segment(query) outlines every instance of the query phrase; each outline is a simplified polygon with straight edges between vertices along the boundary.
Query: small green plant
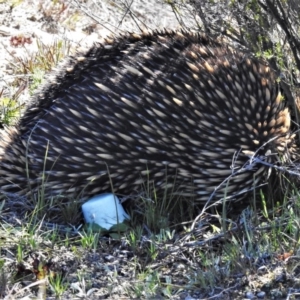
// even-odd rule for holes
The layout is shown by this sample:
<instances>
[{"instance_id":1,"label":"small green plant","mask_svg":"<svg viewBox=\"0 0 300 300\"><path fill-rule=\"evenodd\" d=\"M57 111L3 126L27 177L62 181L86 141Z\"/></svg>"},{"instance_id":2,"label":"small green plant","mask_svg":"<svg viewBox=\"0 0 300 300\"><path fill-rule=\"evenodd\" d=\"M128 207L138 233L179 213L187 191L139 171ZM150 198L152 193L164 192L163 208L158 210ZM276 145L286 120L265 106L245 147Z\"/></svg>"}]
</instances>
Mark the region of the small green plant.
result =
<instances>
[{"instance_id":1,"label":"small green plant","mask_svg":"<svg viewBox=\"0 0 300 300\"><path fill-rule=\"evenodd\" d=\"M84 231L79 232L81 245L84 249L89 249L89 250L93 249L94 250L96 249L99 242L100 235L99 231L98 233L96 233L91 229L93 228L89 228L86 230L82 230Z\"/></svg>"},{"instance_id":2,"label":"small green plant","mask_svg":"<svg viewBox=\"0 0 300 300\"><path fill-rule=\"evenodd\" d=\"M69 224L76 224L79 222L80 218L80 208L82 203L77 199L67 199L67 202L65 198L63 202L61 201L60 200L61 197L57 197L56 202L60 210L62 219L63 222Z\"/></svg>"},{"instance_id":3,"label":"small green plant","mask_svg":"<svg viewBox=\"0 0 300 300\"><path fill-rule=\"evenodd\" d=\"M21 263L22 262L24 258L23 247L21 243L20 242L17 246L17 250L16 257L17 263Z\"/></svg>"},{"instance_id":4,"label":"small green plant","mask_svg":"<svg viewBox=\"0 0 300 300\"><path fill-rule=\"evenodd\" d=\"M159 233L155 235L155 239L160 243L169 242L167 241L172 241L174 237L176 232L174 231L176 230L165 229L161 229Z\"/></svg>"},{"instance_id":5,"label":"small green plant","mask_svg":"<svg viewBox=\"0 0 300 300\"><path fill-rule=\"evenodd\" d=\"M177 193L176 188L178 188L178 184L176 184L176 176L170 180L167 175L167 170L166 173L165 180L163 183L163 187L159 189L156 188L152 180L149 177L142 185L143 192L141 197L135 202L136 210L129 212L132 221L131 222L133 228L140 224L147 224L147 228L149 229L149 233L155 233L160 232L161 229L168 229L173 226L177 226L185 221L190 217L191 221L194 215L193 204L194 199L192 197L186 198Z\"/></svg>"},{"instance_id":6,"label":"small green plant","mask_svg":"<svg viewBox=\"0 0 300 300\"><path fill-rule=\"evenodd\" d=\"M78 271L77 274L77 282L73 282L71 285L71 289L76 292L79 297L85 298L89 297L93 293L93 289L91 287L91 282L90 278L87 278L87 276L84 272L80 271Z\"/></svg>"},{"instance_id":7,"label":"small green plant","mask_svg":"<svg viewBox=\"0 0 300 300\"><path fill-rule=\"evenodd\" d=\"M54 276L49 276L49 282L50 288L56 297L57 299L61 299L62 296L64 292L68 289L69 284L70 283L66 282L65 278L62 274L58 273L54 274L52 275Z\"/></svg>"},{"instance_id":8,"label":"small green plant","mask_svg":"<svg viewBox=\"0 0 300 300\"><path fill-rule=\"evenodd\" d=\"M142 226L138 225L137 226L137 227L129 231L126 236L127 236L127 239L126 239L129 245L133 250L134 251L136 251L138 248L143 234L143 230Z\"/></svg>"},{"instance_id":9,"label":"small green plant","mask_svg":"<svg viewBox=\"0 0 300 300\"><path fill-rule=\"evenodd\" d=\"M155 295L157 295L157 292L161 285L159 272L155 271L153 271L143 275L144 279L144 295L146 298L151 297L152 297Z\"/></svg>"},{"instance_id":10,"label":"small green plant","mask_svg":"<svg viewBox=\"0 0 300 300\"><path fill-rule=\"evenodd\" d=\"M42 43L41 41L37 40L36 43L37 43L38 53L32 54L27 50L26 45L22 45L25 49L27 51L27 55L23 58L16 56L13 52L9 52L13 59L11 63L16 74L31 76L32 82L31 80L30 91L31 94L40 86L43 81L44 75L48 72L52 70L58 63L60 61L71 53L71 45L69 41L65 40L56 40L50 45ZM19 80L15 84L20 85Z\"/></svg>"},{"instance_id":11,"label":"small green plant","mask_svg":"<svg viewBox=\"0 0 300 300\"><path fill-rule=\"evenodd\" d=\"M153 262L154 261L155 261L156 258L159 252L158 253L157 248L155 244L156 243L150 242L149 247L148 245L148 250L149 256Z\"/></svg>"},{"instance_id":12,"label":"small green plant","mask_svg":"<svg viewBox=\"0 0 300 300\"><path fill-rule=\"evenodd\" d=\"M10 125L14 124L21 114L21 108L23 108L19 105L17 101L9 98L3 97L5 98L0 98L0 123L3 125Z\"/></svg>"},{"instance_id":13,"label":"small green plant","mask_svg":"<svg viewBox=\"0 0 300 300\"><path fill-rule=\"evenodd\" d=\"M161 282L159 272L148 269L138 274L137 278L137 282L129 288L128 293L129 294L133 296L131 297L137 298L150 299L154 299L157 297L161 290Z\"/></svg>"}]
</instances>

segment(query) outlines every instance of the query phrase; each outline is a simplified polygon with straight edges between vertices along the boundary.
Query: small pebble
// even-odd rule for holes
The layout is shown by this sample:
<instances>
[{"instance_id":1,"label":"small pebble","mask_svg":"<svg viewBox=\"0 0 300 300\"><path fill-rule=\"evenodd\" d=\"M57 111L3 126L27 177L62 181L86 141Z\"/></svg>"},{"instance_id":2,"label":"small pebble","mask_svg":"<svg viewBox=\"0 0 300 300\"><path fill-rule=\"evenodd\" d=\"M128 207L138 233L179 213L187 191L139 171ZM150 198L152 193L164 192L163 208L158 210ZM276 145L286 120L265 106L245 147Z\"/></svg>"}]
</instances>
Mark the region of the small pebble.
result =
<instances>
[{"instance_id":1,"label":"small pebble","mask_svg":"<svg viewBox=\"0 0 300 300\"><path fill-rule=\"evenodd\" d=\"M262 299L264 299L266 294L266 293L262 291L257 293L257 298Z\"/></svg>"},{"instance_id":2,"label":"small pebble","mask_svg":"<svg viewBox=\"0 0 300 300\"><path fill-rule=\"evenodd\" d=\"M254 299L255 297L255 295L251 292L246 292L245 296L247 300L248 299Z\"/></svg>"},{"instance_id":3,"label":"small pebble","mask_svg":"<svg viewBox=\"0 0 300 300\"><path fill-rule=\"evenodd\" d=\"M108 255L104 257L106 261L112 262L115 258L113 257L115 256L109 255Z\"/></svg>"}]
</instances>

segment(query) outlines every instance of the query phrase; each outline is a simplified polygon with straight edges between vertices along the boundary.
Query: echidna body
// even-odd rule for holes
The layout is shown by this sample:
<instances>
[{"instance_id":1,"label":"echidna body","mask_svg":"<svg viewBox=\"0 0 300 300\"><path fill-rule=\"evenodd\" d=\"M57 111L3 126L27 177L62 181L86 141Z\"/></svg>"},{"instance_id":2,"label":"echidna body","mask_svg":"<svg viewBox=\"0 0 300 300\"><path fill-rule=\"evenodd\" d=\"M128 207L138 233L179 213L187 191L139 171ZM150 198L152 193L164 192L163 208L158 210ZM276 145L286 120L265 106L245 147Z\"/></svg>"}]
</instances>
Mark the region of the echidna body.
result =
<instances>
[{"instance_id":1,"label":"echidna body","mask_svg":"<svg viewBox=\"0 0 300 300\"><path fill-rule=\"evenodd\" d=\"M174 192L185 195L195 195L198 201L205 202L215 190L214 199L220 199L226 195L235 198L261 180L267 167L255 161L255 157L273 162L277 160L277 153L285 154L294 145L290 129L290 114L283 105L275 75L268 67L246 54L232 49L199 33L164 31L139 34L128 34L92 48L85 55L70 59L33 98L14 132L2 142L2 159L0 163L0 186L3 193L28 194L43 185L47 195L90 196L111 190L111 182L115 193L129 195L140 189L142 183L151 180L159 187L175 183Z\"/></svg>"}]
</instances>

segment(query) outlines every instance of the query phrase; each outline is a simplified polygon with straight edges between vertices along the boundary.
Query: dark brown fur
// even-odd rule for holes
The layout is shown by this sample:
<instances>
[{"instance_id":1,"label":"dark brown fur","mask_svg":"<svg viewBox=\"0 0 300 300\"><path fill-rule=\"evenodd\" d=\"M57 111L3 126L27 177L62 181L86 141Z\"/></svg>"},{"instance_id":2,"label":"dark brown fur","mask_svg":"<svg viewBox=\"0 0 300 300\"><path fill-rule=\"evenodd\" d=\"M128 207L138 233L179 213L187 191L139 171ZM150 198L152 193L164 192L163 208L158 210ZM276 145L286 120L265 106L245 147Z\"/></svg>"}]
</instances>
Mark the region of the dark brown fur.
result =
<instances>
[{"instance_id":1,"label":"dark brown fur","mask_svg":"<svg viewBox=\"0 0 300 300\"><path fill-rule=\"evenodd\" d=\"M163 187L166 183L166 174L171 185L176 181L175 193L195 195L198 201L206 202L217 187L215 200L223 197L226 189L228 196L235 198L262 180L265 168L262 164L254 163L253 156L275 163L278 153L284 154L293 147L293 139L290 133L290 116L281 99L275 75L268 67L244 53L234 50L220 42L214 41L199 33L165 31L140 34L130 34L111 40L102 45L96 45L86 53L70 59L61 69L52 76L41 90L36 93L16 128L2 143L2 159L0 165L0 184L3 193L29 194L43 184L47 195L88 196L111 190L109 175L116 193L131 194L140 189L142 181L153 180L157 186ZM236 171L236 175L227 180Z\"/></svg>"}]
</instances>

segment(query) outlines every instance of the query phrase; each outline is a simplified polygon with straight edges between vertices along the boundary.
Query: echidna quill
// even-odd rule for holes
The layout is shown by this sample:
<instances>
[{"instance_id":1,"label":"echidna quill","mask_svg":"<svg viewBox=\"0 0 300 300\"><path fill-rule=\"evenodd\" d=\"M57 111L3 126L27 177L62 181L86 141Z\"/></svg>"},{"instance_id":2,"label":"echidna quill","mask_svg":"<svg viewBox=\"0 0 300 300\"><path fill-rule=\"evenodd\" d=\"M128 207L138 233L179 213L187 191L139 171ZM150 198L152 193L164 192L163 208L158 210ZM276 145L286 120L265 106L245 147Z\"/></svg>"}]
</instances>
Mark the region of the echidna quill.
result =
<instances>
[{"instance_id":1,"label":"echidna quill","mask_svg":"<svg viewBox=\"0 0 300 300\"><path fill-rule=\"evenodd\" d=\"M103 192L111 191L111 181L116 194L129 195L141 189L141 184L150 180L163 189L166 184L174 185L172 192L184 195L194 195L196 200L203 203L214 193L214 201L226 195L235 200L262 180L267 167L256 160L276 162L278 154L285 155L293 146L294 141L290 129L290 114L282 102L276 77L269 67L241 52L235 50L200 33L163 31L139 34L128 34L95 46L83 55L71 58L35 95L28 106L16 129L3 139L1 146L0 187L3 194L12 193L27 195L43 186L47 196L56 195L88 197Z\"/></svg>"}]
</instances>

